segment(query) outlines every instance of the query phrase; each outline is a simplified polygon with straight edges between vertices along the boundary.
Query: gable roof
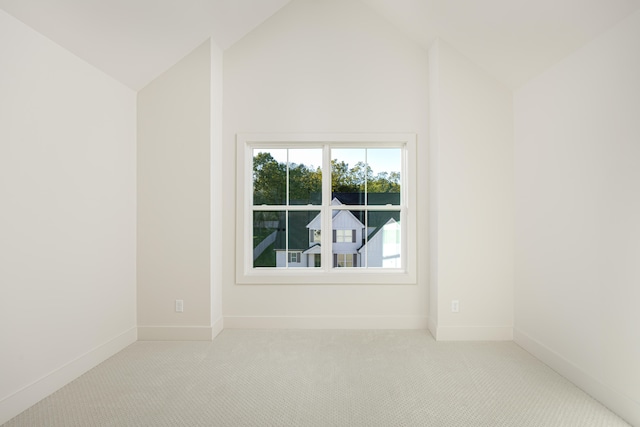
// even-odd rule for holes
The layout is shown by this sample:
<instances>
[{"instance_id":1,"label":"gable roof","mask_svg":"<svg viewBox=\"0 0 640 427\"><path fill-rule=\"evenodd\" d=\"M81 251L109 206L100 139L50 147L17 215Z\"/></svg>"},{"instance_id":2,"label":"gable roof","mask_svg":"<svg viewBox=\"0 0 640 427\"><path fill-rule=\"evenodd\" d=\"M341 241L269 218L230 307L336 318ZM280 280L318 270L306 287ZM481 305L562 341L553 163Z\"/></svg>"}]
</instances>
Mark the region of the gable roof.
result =
<instances>
[{"instance_id":1,"label":"gable roof","mask_svg":"<svg viewBox=\"0 0 640 427\"><path fill-rule=\"evenodd\" d=\"M309 248L309 231L307 226L318 213L314 211L292 211L294 212L289 212L288 227L289 250L305 250ZM285 250L287 241L286 240L287 236L285 219L281 218L276 237L274 249L276 250Z\"/></svg>"},{"instance_id":2,"label":"gable roof","mask_svg":"<svg viewBox=\"0 0 640 427\"><path fill-rule=\"evenodd\" d=\"M316 243L309 245L309 229L318 229L320 225L320 215L314 211L295 211L290 212L288 222L289 236L289 250L300 250L305 251L320 245ZM370 210L366 219L368 227L368 234L367 239L371 239L385 225L392 220L398 222L400 221L400 211ZM365 219L364 216L365 211L359 211L355 205L354 210L335 210L333 214L334 220L340 216L344 216L347 222L352 222L353 226L349 226L350 229L357 228L364 228ZM282 218L279 225L274 246L275 250L286 250L286 226L285 219ZM343 204L339 198L335 197L331 200L334 206Z\"/></svg>"},{"instance_id":3,"label":"gable roof","mask_svg":"<svg viewBox=\"0 0 640 427\"><path fill-rule=\"evenodd\" d=\"M391 223L398 223L400 219L396 219L392 216L387 219L387 221L380 225L376 227L371 231L367 237L366 241L358 248L358 252L361 253L364 248L378 235L380 231L384 229L385 226ZM398 216L399 218L399 213Z\"/></svg>"}]
</instances>

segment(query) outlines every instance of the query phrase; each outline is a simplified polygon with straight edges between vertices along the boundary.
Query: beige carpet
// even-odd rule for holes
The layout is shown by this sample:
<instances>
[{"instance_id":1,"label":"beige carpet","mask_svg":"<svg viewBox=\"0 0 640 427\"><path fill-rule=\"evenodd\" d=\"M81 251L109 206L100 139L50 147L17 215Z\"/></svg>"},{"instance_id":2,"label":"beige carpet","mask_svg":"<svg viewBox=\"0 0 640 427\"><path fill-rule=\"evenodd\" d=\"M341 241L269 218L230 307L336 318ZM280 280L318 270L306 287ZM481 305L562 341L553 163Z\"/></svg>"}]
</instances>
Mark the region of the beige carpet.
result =
<instances>
[{"instance_id":1,"label":"beige carpet","mask_svg":"<svg viewBox=\"0 0 640 427\"><path fill-rule=\"evenodd\" d=\"M624 421L513 343L436 343L427 331L320 331L298 330L225 330L212 342L137 342L10 421L7 426L407 426L628 426Z\"/></svg>"}]
</instances>

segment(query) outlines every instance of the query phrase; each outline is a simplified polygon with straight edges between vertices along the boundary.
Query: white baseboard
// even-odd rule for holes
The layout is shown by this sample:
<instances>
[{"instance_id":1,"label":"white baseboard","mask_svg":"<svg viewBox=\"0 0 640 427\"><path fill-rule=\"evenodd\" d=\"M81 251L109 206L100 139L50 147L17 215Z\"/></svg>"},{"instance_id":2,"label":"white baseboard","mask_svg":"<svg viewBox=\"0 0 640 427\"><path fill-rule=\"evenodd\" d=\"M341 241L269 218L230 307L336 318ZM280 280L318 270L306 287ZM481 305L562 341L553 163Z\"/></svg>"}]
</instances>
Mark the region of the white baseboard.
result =
<instances>
[{"instance_id":1,"label":"white baseboard","mask_svg":"<svg viewBox=\"0 0 640 427\"><path fill-rule=\"evenodd\" d=\"M212 326L138 326L138 341L211 341L213 336Z\"/></svg>"},{"instance_id":2,"label":"white baseboard","mask_svg":"<svg viewBox=\"0 0 640 427\"><path fill-rule=\"evenodd\" d=\"M218 334L223 331L224 326L224 322L222 317L221 316L218 320L213 323L212 328L212 339L215 339Z\"/></svg>"},{"instance_id":3,"label":"white baseboard","mask_svg":"<svg viewBox=\"0 0 640 427\"><path fill-rule=\"evenodd\" d=\"M428 319L428 329L434 339L436 339L437 333L437 326L438 328L437 322L436 320L430 317Z\"/></svg>"},{"instance_id":4,"label":"white baseboard","mask_svg":"<svg viewBox=\"0 0 640 427\"><path fill-rule=\"evenodd\" d=\"M621 393L613 389L589 374L545 345L533 338L523 331L516 329L514 332L514 340L517 344L597 400L621 417L634 426L640 426L640 403Z\"/></svg>"},{"instance_id":5,"label":"white baseboard","mask_svg":"<svg viewBox=\"0 0 640 427\"><path fill-rule=\"evenodd\" d=\"M224 328L249 329L360 329L427 329L428 323L426 316L224 316Z\"/></svg>"},{"instance_id":6,"label":"white baseboard","mask_svg":"<svg viewBox=\"0 0 640 427\"><path fill-rule=\"evenodd\" d=\"M438 341L511 341L513 338L513 328L509 326L500 327L498 326L460 326L439 326L434 323L433 326L435 330L434 338Z\"/></svg>"},{"instance_id":7,"label":"white baseboard","mask_svg":"<svg viewBox=\"0 0 640 427\"><path fill-rule=\"evenodd\" d=\"M137 328L133 327L114 338L80 356L0 401L0 425L6 422L88 371L136 341Z\"/></svg>"}]
</instances>

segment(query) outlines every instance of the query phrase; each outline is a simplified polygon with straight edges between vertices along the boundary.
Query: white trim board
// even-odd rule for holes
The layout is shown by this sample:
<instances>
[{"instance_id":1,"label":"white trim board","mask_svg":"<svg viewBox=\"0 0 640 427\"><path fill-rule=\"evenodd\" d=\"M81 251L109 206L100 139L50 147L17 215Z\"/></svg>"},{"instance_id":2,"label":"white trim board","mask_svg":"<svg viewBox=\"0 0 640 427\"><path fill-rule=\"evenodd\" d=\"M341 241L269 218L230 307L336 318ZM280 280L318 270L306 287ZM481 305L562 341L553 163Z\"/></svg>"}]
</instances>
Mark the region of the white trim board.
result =
<instances>
[{"instance_id":1,"label":"white trim board","mask_svg":"<svg viewBox=\"0 0 640 427\"><path fill-rule=\"evenodd\" d=\"M213 328L210 326L138 326L138 341L211 341L213 338ZM220 324L220 330L222 329Z\"/></svg>"},{"instance_id":2,"label":"white trim board","mask_svg":"<svg viewBox=\"0 0 640 427\"><path fill-rule=\"evenodd\" d=\"M428 324L427 316L224 316L224 329L427 329Z\"/></svg>"},{"instance_id":3,"label":"white trim board","mask_svg":"<svg viewBox=\"0 0 640 427\"><path fill-rule=\"evenodd\" d=\"M437 341L511 341L513 338L513 328L510 326L439 326L434 323L430 326L435 329L431 329L432 334Z\"/></svg>"},{"instance_id":4,"label":"white trim board","mask_svg":"<svg viewBox=\"0 0 640 427\"><path fill-rule=\"evenodd\" d=\"M415 203L417 189L416 134L412 133L237 133L236 138L236 172L237 188L236 207L238 220L236 230L236 284L341 284L345 283L354 284L417 285L416 232L417 228ZM329 262L317 268L253 268L253 246L251 226L253 222L253 212L264 210L269 211L317 211L322 214L322 230L331 230L331 212L336 209L349 211L353 206L346 205L341 207L332 204L330 174L324 174L322 181L322 204L311 206L286 204L282 205L253 205L251 185L252 179L251 173L254 149L278 148L287 149L295 147L322 149L322 167L329 167L331 160L331 148L401 148L401 203L397 205L359 205L357 210L370 211L376 210L399 211L401 223L407 225L401 227L402 268L380 268L366 267L354 269L332 268ZM322 244L322 259L332 259L331 244ZM330 234L325 232L323 239L328 243Z\"/></svg>"},{"instance_id":5,"label":"white trim board","mask_svg":"<svg viewBox=\"0 0 640 427\"><path fill-rule=\"evenodd\" d=\"M224 328L224 320L221 316L219 319L214 322L213 321L212 330L212 334L211 338L214 339L221 333Z\"/></svg>"},{"instance_id":6,"label":"white trim board","mask_svg":"<svg viewBox=\"0 0 640 427\"><path fill-rule=\"evenodd\" d=\"M437 331L438 326L436 320L431 317L429 317L428 320L428 329L434 339L436 339Z\"/></svg>"},{"instance_id":7,"label":"white trim board","mask_svg":"<svg viewBox=\"0 0 640 427\"><path fill-rule=\"evenodd\" d=\"M3 424L38 402L66 385L91 369L135 342L137 338L137 328L133 327L112 339L93 349L83 354L18 391L0 401L0 424Z\"/></svg>"},{"instance_id":8,"label":"white trim board","mask_svg":"<svg viewBox=\"0 0 640 427\"><path fill-rule=\"evenodd\" d=\"M640 404L627 396L618 392L589 374L573 363L521 330L514 329L514 342L570 381L621 417L634 426L640 426Z\"/></svg>"}]
</instances>

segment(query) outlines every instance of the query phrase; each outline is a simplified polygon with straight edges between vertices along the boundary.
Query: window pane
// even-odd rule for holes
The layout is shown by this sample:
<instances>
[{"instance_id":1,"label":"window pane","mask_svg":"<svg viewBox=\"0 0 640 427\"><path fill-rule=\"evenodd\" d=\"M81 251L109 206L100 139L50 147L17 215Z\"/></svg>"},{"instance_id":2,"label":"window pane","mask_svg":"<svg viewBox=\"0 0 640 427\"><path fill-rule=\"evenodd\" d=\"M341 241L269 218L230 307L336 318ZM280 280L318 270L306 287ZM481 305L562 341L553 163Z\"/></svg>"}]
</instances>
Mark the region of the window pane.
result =
<instances>
[{"instance_id":1,"label":"window pane","mask_svg":"<svg viewBox=\"0 0 640 427\"><path fill-rule=\"evenodd\" d=\"M276 267L277 263L276 260L278 251L282 252L284 249L285 211L253 211L253 267Z\"/></svg>"},{"instance_id":2,"label":"window pane","mask_svg":"<svg viewBox=\"0 0 640 427\"><path fill-rule=\"evenodd\" d=\"M367 234L366 241L361 251L366 258L366 267L397 268L401 268L401 234L400 211L369 211L367 214Z\"/></svg>"},{"instance_id":3,"label":"window pane","mask_svg":"<svg viewBox=\"0 0 640 427\"><path fill-rule=\"evenodd\" d=\"M367 149L367 162L370 172L367 182L367 200L369 205L400 205L401 172L402 158L400 148L382 148L380 149Z\"/></svg>"},{"instance_id":4,"label":"window pane","mask_svg":"<svg viewBox=\"0 0 640 427\"><path fill-rule=\"evenodd\" d=\"M332 200L338 199L341 204L354 205L364 205L365 199L365 185L367 172L366 163L366 149L331 149L332 195Z\"/></svg>"},{"instance_id":5,"label":"window pane","mask_svg":"<svg viewBox=\"0 0 640 427\"><path fill-rule=\"evenodd\" d=\"M322 149L289 149L289 204L294 205L305 205L309 204L316 205L321 205L322 185L322 175L321 171L322 159Z\"/></svg>"},{"instance_id":6,"label":"window pane","mask_svg":"<svg viewBox=\"0 0 640 427\"><path fill-rule=\"evenodd\" d=\"M264 136L254 142L245 141L245 161L252 162L252 179L248 182L239 176L240 182L247 186L242 193L251 218L253 253L247 248L243 260L253 258L251 262L270 283L278 283L274 278L289 276L287 282L294 282L293 277L303 274L313 278L314 283L331 277L330 270L337 268L351 268L352 272L335 272L338 277L362 273L367 269L374 275L405 272L401 269L408 264L413 268L414 262L406 262L404 250L413 257L414 249L406 247L405 238L414 230L403 231L401 227L401 213L414 222L414 213L402 198L402 184L407 172L404 167L413 164L406 161L414 156L414 140L384 143L378 136L369 144L364 137L350 142L314 139L294 140L285 136L272 143ZM410 234L408 242L413 246L415 238ZM260 280L247 277L247 282L256 282ZM322 230L322 217L328 227ZM371 277L374 283L385 281Z\"/></svg>"},{"instance_id":7,"label":"window pane","mask_svg":"<svg viewBox=\"0 0 640 427\"><path fill-rule=\"evenodd\" d=\"M344 267L350 268L358 266L353 264L356 262L357 256L356 254L334 254L334 268L346 268Z\"/></svg>"},{"instance_id":8,"label":"window pane","mask_svg":"<svg viewBox=\"0 0 640 427\"><path fill-rule=\"evenodd\" d=\"M253 205L284 205L286 202L286 175L287 153L287 149L253 149Z\"/></svg>"},{"instance_id":9,"label":"window pane","mask_svg":"<svg viewBox=\"0 0 640 427\"><path fill-rule=\"evenodd\" d=\"M288 263L288 267L315 267L320 266L320 259L321 247L320 242L314 241L316 235L319 239L321 232L321 215L319 211L290 211L288 214L288 246L289 250Z\"/></svg>"},{"instance_id":10,"label":"window pane","mask_svg":"<svg viewBox=\"0 0 640 427\"><path fill-rule=\"evenodd\" d=\"M334 268L351 267L358 267L363 266L360 249L362 248L365 227L364 223L365 211L340 210L334 209L332 212L332 234L331 238L333 263L332 264Z\"/></svg>"}]
</instances>

